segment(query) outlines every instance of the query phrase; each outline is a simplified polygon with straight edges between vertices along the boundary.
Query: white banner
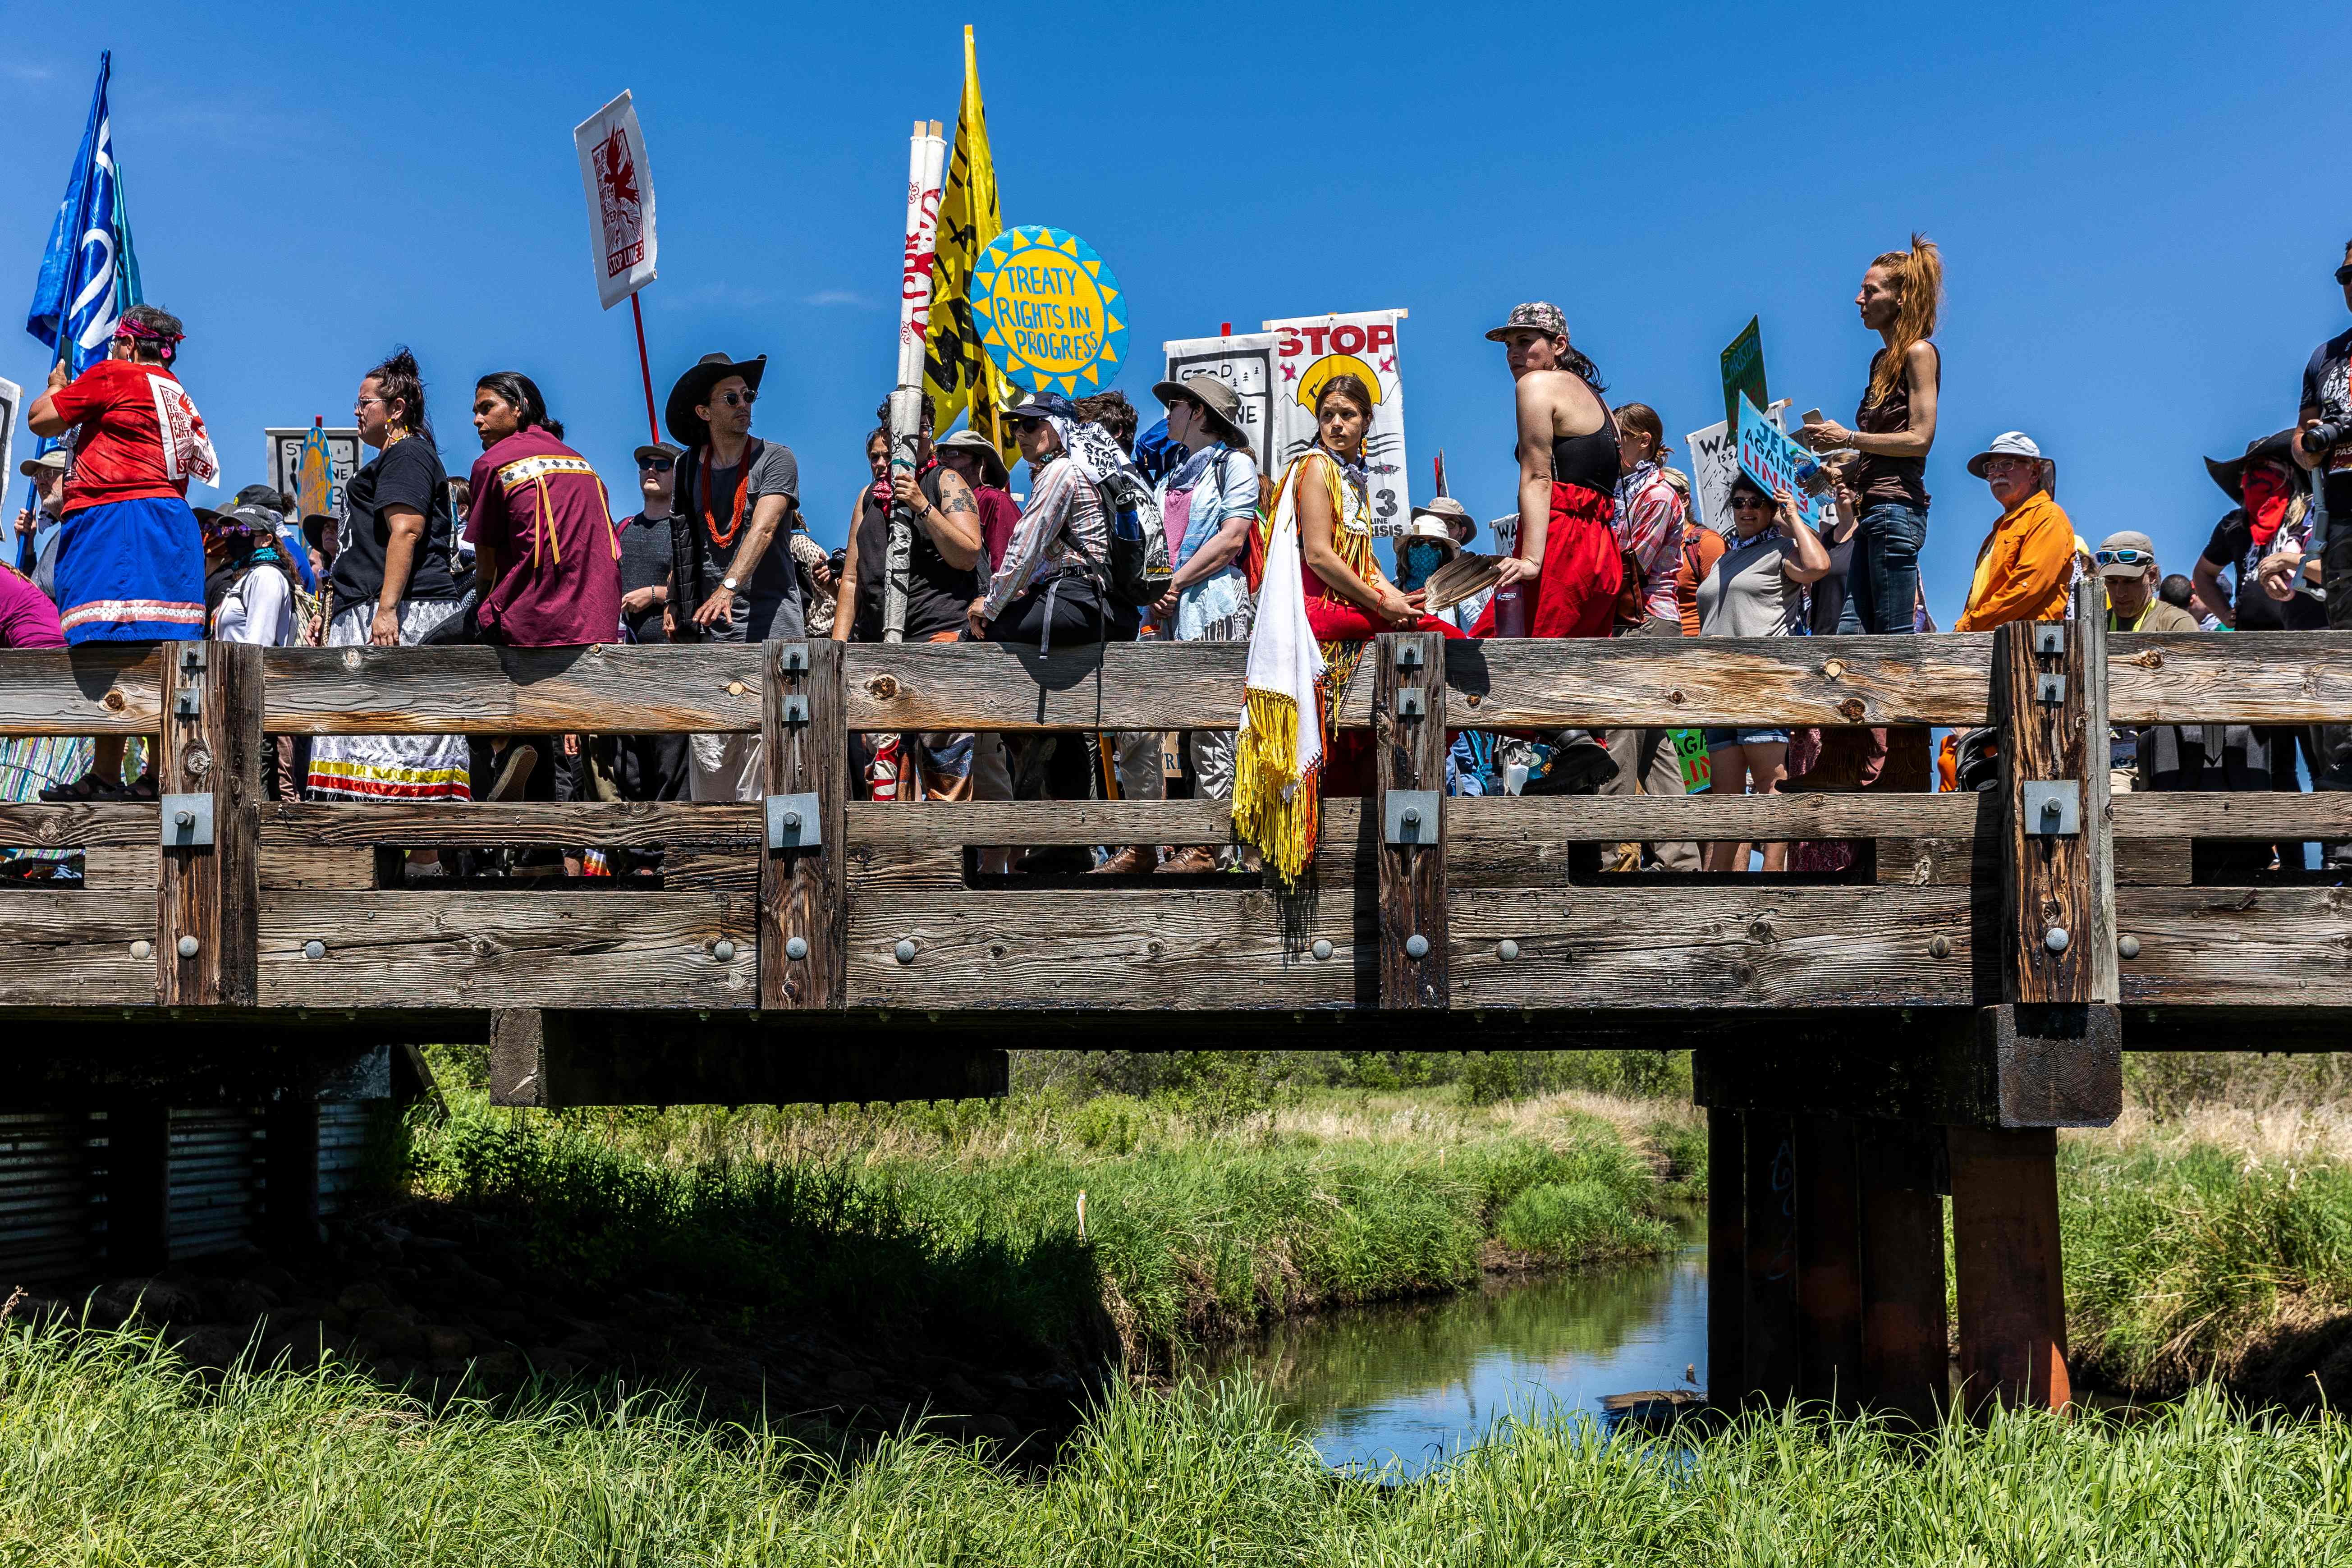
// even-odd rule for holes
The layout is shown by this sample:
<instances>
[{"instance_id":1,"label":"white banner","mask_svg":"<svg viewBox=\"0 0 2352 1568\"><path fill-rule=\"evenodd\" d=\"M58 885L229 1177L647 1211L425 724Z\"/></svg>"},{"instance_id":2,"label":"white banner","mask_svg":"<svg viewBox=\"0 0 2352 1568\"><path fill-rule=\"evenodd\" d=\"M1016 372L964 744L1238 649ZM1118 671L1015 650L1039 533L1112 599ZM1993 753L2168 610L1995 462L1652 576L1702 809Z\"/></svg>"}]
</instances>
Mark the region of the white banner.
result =
<instances>
[{"instance_id":1,"label":"white banner","mask_svg":"<svg viewBox=\"0 0 2352 1568\"><path fill-rule=\"evenodd\" d=\"M1253 457L1265 468L1272 408L1276 337L1270 332L1166 342L1162 344L1167 356L1166 380L1180 381L1188 374L1205 374L1216 376L1235 393L1240 402L1241 420L1249 436Z\"/></svg>"},{"instance_id":2,"label":"white banner","mask_svg":"<svg viewBox=\"0 0 2352 1568\"><path fill-rule=\"evenodd\" d=\"M656 258L654 195L646 144L629 91L625 91L575 128L575 140L588 209L593 259L603 307L609 309L655 279Z\"/></svg>"},{"instance_id":3,"label":"white banner","mask_svg":"<svg viewBox=\"0 0 2352 1568\"><path fill-rule=\"evenodd\" d=\"M1728 503L1729 489L1738 468L1738 441L1726 422L1719 422L1685 437L1682 465L1691 479L1697 517L1707 526L1722 533L1731 529ZM1784 426L1790 399L1776 400L1766 412L1775 425Z\"/></svg>"},{"instance_id":4,"label":"white banner","mask_svg":"<svg viewBox=\"0 0 2352 1568\"><path fill-rule=\"evenodd\" d=\"M16 384L0 378L0 489L17 479L14 459L14 432L23 406L22 390Z\"/></svg>"},{"instance_id":5,"label":"white banner","mask_svg":"<svg viewBox=\"0 0 2352 1568\"><path fill-rule=\"evenodd\" d=\"M1351 372L1369 384L1377 404L1365 447L1373 534L1391 536L1403 532L1410 516L1404 408L1397 350L1397 324L1409 314L1402 309L1265 321L1263 328L1276 334L1272 408L1275 453L1267 470L1277 476L1314 444L1317 432L1313 408L1315 392L1334 374Z\"/></svg>"}]
</instances>

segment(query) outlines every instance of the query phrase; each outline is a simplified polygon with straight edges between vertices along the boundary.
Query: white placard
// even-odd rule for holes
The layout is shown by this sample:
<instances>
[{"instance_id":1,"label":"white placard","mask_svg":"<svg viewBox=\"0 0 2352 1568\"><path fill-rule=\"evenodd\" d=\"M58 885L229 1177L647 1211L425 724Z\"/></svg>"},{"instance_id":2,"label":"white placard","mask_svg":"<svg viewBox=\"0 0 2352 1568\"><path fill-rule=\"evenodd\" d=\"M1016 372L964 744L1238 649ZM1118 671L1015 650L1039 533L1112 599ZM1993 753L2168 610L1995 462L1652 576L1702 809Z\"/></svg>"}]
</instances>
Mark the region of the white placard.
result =
<instances>
[{"instance_id":1,"label":"white placard","mask_svg":"<svg viewBox=\"0 0 2352 1568\"><path fill-rule=\"evenodd\" d=\"M1728 506L1729 490L1738 468L1737 440L1727 423L1719 422L1685 437L1682 452L1684 466L1691 479L1697 516L1706 526L1726 533L1732 527ZM1786 414L1791 404L1788 399L1776 400L1766 412L1774 424L1785 427Z\"/></svg>"},{"instance_id":2,"label":"white placard","mask_svg":"<svg viewBox=\"0 0 2352 1568\"><path fill-rule=\"evenodd\" d=\"M602 305L608 310L655 279L656 258L654 193L645 140L628 90L575 127L575 141L587 205L593 265Z\"/></svg>"},{"instance_id":3,"label":"white placard","mask_svg":"<svg viewBox=\"0 0 2352 1568\"><path fill-rule=\"evenodd\" d=\"M1166 380L1180 381L1187 374L1210 374L1224 383L1239 398L1241 421L1250 438L1251 455L1265 469L1271 415L1276 336L1271 331L1220 337L1167 341L1162 344L1167 356Z\"/></svg>"},{"instance_id":4,"label":"white placard","mask_svg":"<svg viewBox=\"0 0 2352 1568\"><path fill-rule=\"evenodd\" d=\"M0 378L0 488L16 479L14 455L15 428L23 408L22 390L16 384Z\"/></svg>"},{"instance_id":5,"label":"white placard","mask_svg":"<svg viewBox=\"0 0 2352 1568\"><path fill-rule=\"evenodd\" d=\"M297 515L289 520L298 524L312 511L341 522L345 487L363 460L357 428L323 429L328 459L321 501L321 475L309 475L310 493L304 493L303 449L312 427L268 428L266 432L265 480L281 492L297 497Z\"/></svg>"},{"instance_id":6,"label":"white placard","mask_svg":"<svg viewBox=\"0 0 2352 1568\"><path fill-rule=\"evenodd\" d=\"M1263 327L1276 335L1272 402L1276 459L1267 469L1277 476L1314 444L1317 436L1312 393L1331 374L1345 371L1371 377L1376 406L1365 447L1373 533L1378 537L1402 534L1410 518L1404 405L1397 350L1397 325L1409 312L1402 309L1265 321Z\"/></svg>"}]
</instances>

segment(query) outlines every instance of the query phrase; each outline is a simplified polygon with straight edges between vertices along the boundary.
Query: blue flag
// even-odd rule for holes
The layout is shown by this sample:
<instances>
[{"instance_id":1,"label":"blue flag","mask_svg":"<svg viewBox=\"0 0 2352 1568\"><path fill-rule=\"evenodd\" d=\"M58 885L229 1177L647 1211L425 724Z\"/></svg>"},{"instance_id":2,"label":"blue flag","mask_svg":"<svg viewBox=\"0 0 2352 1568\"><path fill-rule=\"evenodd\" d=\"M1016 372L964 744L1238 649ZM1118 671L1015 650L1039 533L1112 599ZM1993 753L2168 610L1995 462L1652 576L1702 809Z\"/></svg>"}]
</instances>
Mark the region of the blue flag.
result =
<instances>
[{"instance_id":1,"label":"blue flag","mask_svg":"<svg viewBox=\"0 0 2352 1568\"><path fill-rule=\"evenodd\" d=\"M108 104L110 51L102 52L89 117L48 240L26 322L27 331L50 348L73 376L107 355L120 314L142 300L122 184L114 158Z\"/></svg>"}]
</instances>

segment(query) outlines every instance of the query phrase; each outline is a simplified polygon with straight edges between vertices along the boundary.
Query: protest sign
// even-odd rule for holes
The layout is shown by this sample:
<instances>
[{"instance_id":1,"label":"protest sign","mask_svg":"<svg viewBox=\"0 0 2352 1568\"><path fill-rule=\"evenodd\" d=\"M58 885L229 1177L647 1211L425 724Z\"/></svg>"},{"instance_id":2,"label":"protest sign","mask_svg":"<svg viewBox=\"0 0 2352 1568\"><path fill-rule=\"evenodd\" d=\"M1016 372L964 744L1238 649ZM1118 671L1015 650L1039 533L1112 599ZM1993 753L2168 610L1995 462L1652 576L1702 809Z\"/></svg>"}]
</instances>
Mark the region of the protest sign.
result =
<instances>
[{"instance_id":1,"label":"protest sign","mask_svg":"<svg viewBox=\"0 0 2352 1568\"><path fill-rule=\"evenodd\" d=\"M1703 729L1678 729L1669 731L1675 750L1685 792L1687 795L1707 792L1711 784L1711 763Z\"/></svg>"},{"instance_id":2,"label":"protest sign","mask_svg":"<svg viewBox=\"0 0 2352 1568\"><path fill-rule=\"evenodd\" d=\"M1272 472L1279 473L1314 444L1317 435L1313 402L1321 386L1335 374L1353 374L1369 387L1376 404L1365 447L1373 534L1393 536L1404 531L1410 514L1404 405L1398 363L1397 324L1409 314L1402 309L1265 321L1263 327L1275 334Z\"/></svg>"},{"instance_id":3,"label":"protest sign","mask_svg":"<svg viewBox=\"0 0 2352 1568\"><path fill-rule=\"evenodd\" d=\"M1113 382L1126 346L1128 309L1116 278L1092 247L1072 233L1034 224L1009 230L991 241L973 271L971 288L975 318L986 323L982 342L1006 377L1030 391L1058 391L1068 395L1089 395Z\"/></svg>"},{"instance_id":4,"label":"protest sign","mask_svg":"<svg viewBox=\"0 0 2352 1568\"><path fill-rule=\"evenodd\" d=\"M1819 476L1819 463L1812 454L1779 428L1745 395L1741 396L1738 448L1739 467L1769 493L1784 487L1798 500L1805 522L1818 531L1827 527L1832 506L1829 495L1810 493L1808 487Z\"/></svg>"},{"instance_id":5,"label":"protest sign","mask_svg":"<svg viewBox=\"0 0 2352 1568\"><path fill-rule=\"evenodd\" d=\"M314 514L339 521L342 518L344 488L363 459L357 429L329 429L314 426L266 429L266 481L282 492L297 497L295 521Z\"/></svg>"},{"instance_id":6,"label":"protest sign","mask_svg":"<svg viewBox=\"0 0 2352 1568\"><path fill-rule=\"evenodd\" d=\"M607 310L656 279L656 253L654 194L645 142L629 91L625 91L575 128L575 142L588 208L593 265L602 305Z\"/></svg>"},{"instance_id":7,"label":"protest sign","mask_svg":"<svg viewBox=\"0 0 2352 1568\"><path fill-rule=\"evenodd\" d=\"M1706 525L1723 532L1729 530L1728 491L1738 465L1737 445L1732 426L1720 422L1685 437L1683 454L1692 483L1695 515ZM1775 424L1784 426L1789 399L1770 405L1766 416Z\"/></svg>"},{"instance_id":8,"label":"protest sign","mask_svg":"<svg viewBox=\"0 0 2352 1568\"><path fill-rule=\"evenodd\" d=\"M1720 355L1727 427L1737 430L1738 399L1743 394L1761 408L1769 406L1761 347L1759 318L1754 317Z\"/></svg>"},{"instance_id":9,"label":"protest sign","mask_svg":"<svg viewBox=\"0 0 2352 1568\"><path fill-rule=\"evenodd\" d=\"M1180 381L1187 374L1212 374L1234 391L1240 402L1241 420L1249 436L1253 457L1264 467L1266 461L1268 436L1272 421L1271 389L1275 377L1273 365L1276 339L1272 332L1164 342L1168 381Z\"/></svg>"},{"instance_id":10,"label":"protest sign","mask_svg":"<svg viewBox=\"0 0 2352 1568\"><path fill-rule=\"evenodd\" d=\"M22 392L17 384L0 378L0 487L16 477L13 443L15 427L22 407Z\"/></svg>"}]
</instances>

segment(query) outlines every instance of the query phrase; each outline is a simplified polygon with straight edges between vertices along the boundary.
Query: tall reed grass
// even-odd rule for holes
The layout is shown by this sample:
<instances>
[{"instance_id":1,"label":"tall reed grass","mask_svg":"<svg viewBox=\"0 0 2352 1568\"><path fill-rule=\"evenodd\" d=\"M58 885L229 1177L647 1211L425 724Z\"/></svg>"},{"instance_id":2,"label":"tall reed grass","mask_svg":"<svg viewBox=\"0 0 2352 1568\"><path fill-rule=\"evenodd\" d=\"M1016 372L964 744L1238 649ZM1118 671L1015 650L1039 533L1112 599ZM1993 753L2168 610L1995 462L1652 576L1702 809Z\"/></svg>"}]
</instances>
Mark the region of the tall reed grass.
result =
<instances>
[{"instance_id":1,"label":"tall reed grass","mask_svg":"<svg viewBox=\"0 0 2352 1568\"><path fill-rule=\"evenodd\" d=\"M890 1438L855 1461L828 1458L769 1432L705 1426L691 1408L653 1398L557 1392L501 1417L459 1403L435 1415L341 1372L200 1379L152 1343L118 1333L71 1339L16 1329L0 1338L0 1561L49 1565L244 1564L309 1568L650 1568L788 1564L1371 1564L1668 1563L1679 1565L2101 1563L2161 1568L2352 1562L2352 1429L2333 1414L2302 1421L2250 1416L2206 1391L2136 1425L2021 1414L1907 1439L1868 1423L1762 1415L1666 1446L1534 1411L1511 1423L1508 1440L1469 1451L1421 1481L1335 1479L1261 1390L1241 1383L1111 1397L1042 1477L1021 1478L936 1436Z\"/></svg>"}]
</instances>

